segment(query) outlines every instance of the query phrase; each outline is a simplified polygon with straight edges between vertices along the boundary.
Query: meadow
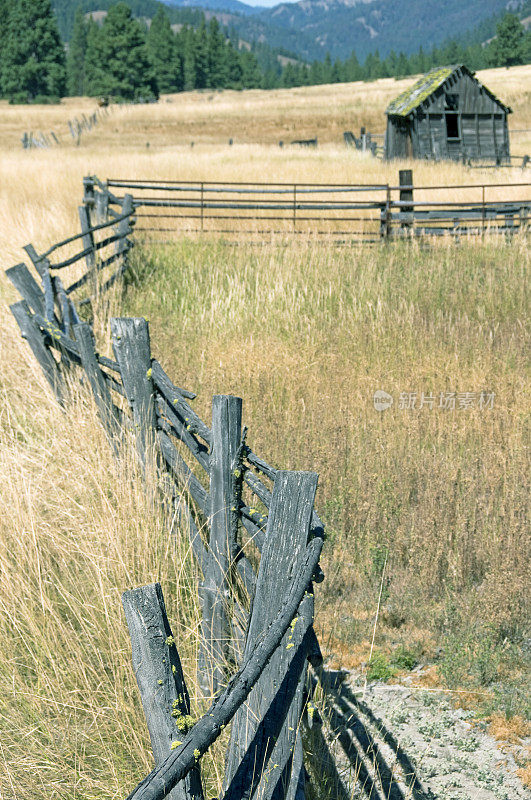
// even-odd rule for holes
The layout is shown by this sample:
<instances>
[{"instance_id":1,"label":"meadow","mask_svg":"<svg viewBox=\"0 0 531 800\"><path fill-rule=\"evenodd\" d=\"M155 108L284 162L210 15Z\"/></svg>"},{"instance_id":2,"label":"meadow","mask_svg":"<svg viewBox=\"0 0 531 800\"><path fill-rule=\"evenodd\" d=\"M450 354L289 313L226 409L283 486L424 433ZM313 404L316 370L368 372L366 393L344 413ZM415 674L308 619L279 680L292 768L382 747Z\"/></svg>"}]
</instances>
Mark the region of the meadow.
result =
<instances>
[{"instance_id":1,"label":"meadow","mask_svg":"<svg viewBox=\"0 0 531 800\"><path fill-rule=\"evenodd\" d=\"M149 317L154 351L174 380L198 392L197 409L207 419L212 393L238 393L242 398L251 447L278 467L316 470L320 475L318 503L328 531L316 624L331 666L366 670L378 607L375 644L383 665L433 663L432 681L467 691L481 714L521 720L530 711L524 689L524 640L528 634L529 515L527 490L529 421L527 243L524 239L342 248L308 239L295 243L264 241L258 246L186 239L169 247L139 247L135 255L135 279L113 298L112 313ZM195 571L184 540L167 537L167 519L144 490L132 463L116 464L86 394L77 389L66 413L57 408L6 307L15 294L0 275L0 621L5 654L0 670L0 798L119 798L150 766L148 741L132 671L120 591L155 579L162 582L191 691L195 695ZM163 99L158 105L119 107L75 147L66 128L67 119L94 108L94 100L72 98L57 107L0 107L0 240L3 269L25 258L20 248L31 240L39 251L76 230L83 175L169 179L394 182L399 167L413 166L417 183L518 182L524 178L519 170L470 170L458 164L388 164L343 148L342 130L383 130L384 106L412 80L271 91L192 93ZM518 131L531 128L531 66L480 73L479 78L515 110L509 124ZM55 130L65 145L48 150L21 151L22 131ZM440 392L474 393L473 408L440 409ZM318 135L321 146L315 151L278 148L278 140ZM393 396L393 406L382 413L374 409L373 394L380 388ZM531 152L530 132L513 134L512 153ZM212 795L218 786L219 750L206 764Z\"/></svg>"}]
</instances>

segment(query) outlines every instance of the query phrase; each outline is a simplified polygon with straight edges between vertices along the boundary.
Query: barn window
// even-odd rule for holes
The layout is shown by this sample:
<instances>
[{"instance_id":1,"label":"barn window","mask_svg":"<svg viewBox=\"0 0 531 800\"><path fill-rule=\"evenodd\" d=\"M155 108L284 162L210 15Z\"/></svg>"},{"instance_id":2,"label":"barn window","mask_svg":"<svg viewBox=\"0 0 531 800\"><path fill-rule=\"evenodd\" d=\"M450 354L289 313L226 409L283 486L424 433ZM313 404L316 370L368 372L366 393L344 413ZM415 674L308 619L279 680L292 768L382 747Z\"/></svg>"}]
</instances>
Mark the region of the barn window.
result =
<instances>
[{"instance_id":1,"label":"barn window","mask_svg":"<svg viewBox=\"0 0 531 800\"><path fill-rule=\"evenodd\" d=\"M445 96L445 106L447 110L453 111L457 111L458 107L458 94L448 93Z\"/></svg>"},{"instance_id":2,"label":"barn window","mask_svg":"<svg viewBox=\"0 0 531 800\"><path fill-rule=\"evenodd\" d=\"M459 139L459 129L458 114L448 113L445 115L446 123L446 131L448 139Z\"/></svg>"}]
</instances>

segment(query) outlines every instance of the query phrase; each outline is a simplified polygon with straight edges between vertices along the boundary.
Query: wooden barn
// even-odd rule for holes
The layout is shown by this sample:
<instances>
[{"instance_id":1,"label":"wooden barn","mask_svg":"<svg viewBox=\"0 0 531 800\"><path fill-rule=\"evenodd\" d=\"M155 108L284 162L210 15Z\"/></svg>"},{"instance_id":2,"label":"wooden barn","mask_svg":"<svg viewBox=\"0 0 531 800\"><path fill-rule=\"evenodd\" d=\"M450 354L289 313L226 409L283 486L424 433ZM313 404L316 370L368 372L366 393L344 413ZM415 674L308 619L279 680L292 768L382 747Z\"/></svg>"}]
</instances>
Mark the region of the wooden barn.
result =
<instances>
[{"instance_id":1,"label":"wooden barn","mask_svg":"<svg viewBox=\"0 0 531 800\"><path fill-rule=\"evenodd\" d=\"M385 143L385 155L387 159L412 157L438 160L442 159L459 160L482 160L503 163L510 161L507 116L512 110L495 97L493 93L476 79L473 72L463 65L434 68L421 78L409 89L398 96L387 108L387 125Z\"/></svg>"}]
</instances>

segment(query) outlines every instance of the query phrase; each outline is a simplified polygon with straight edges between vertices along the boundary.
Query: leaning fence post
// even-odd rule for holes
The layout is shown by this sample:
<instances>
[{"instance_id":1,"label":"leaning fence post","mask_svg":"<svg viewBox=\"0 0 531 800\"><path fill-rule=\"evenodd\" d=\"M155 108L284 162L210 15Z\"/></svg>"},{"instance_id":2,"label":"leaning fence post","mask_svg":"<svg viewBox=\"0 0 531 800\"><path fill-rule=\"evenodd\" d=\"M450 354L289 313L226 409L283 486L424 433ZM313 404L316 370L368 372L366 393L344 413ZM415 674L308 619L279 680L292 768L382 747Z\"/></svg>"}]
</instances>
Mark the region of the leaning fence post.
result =
<instances>
[{"instance_id":1,"label":"leaning fence post","mask_svg":"<svg viewBox=\"0 0 531 800\"><path fill-rule=\"evenodd\" d=\"M78 207L79 216L81 228L83 249L89 251L85 257L88 272L92 275L93 291L94 298L96 297L98 288L96 264L96 252L94 246L94 236L91 225L90 213L89 206L84 204Z\"/></svg>"},{"instance_id":2,"label":"leaning fence post","mask_svg":"<svg viewBox=\"0 0 531 800\"><path fill-rule=\"evenodd\" d=\"M55 299L50 272L50 263L47 258L43 258L39 257L32 244L29 244L24 247L42 281L44 297L44 315L49 322L56 320L54 310Z\"/></svg>"},{"instance_id":3,"label":"leaning fence post","mask_svg":"<svg viewBox=\"0 0 531 800\"><path fill-rule=\"evenodd\" d=\"M160 764L170 753L175 742L180 743L193 723L190 713L190 701L182 670L181 662L167 616L162 590L159 582L127 591L121 595L131 641L133 668L139 689L150 736L153 753L156 765ZM199 764L188 773L167 796L171 800L203 800L203 795Z\"/></svg>"},{"instance_id":4,"label":"leaning fence post","mask_svg":"<svg viewBox=\"0 0 531 800\"><path fill-rule=\"evenodd\" d=\"M44 335L32 316L28 305L24 299L10 306L10 309L18 324L23 338L27 341L47 380L54 392L57 400L62 406L64 401L63 388L63 381L59 365L45 343Z\"/></svg>"},{"instance_id":5,"label":"leaning fence post","mask_svg":"<svg viewBox=\"0 0 531 800\"><path fill-rule=\"evenodd\" d=\"M142 465L145 467L149 451L155 441L156 415L154 400L154 389L151 373L151 358L149 328L146 318L113 318L110 323L113 349L119 365L124 390L132 412L136 435L137 449Z\"/></svg>"},{"instance_id":6,"label":"leaning fence post","mask_svg":"<svg viewBox=\"0 0 531 800\"><path fill-rule=\"evenodd\" d=\"M411 201L413 202L413 170L399 170L399 178L400 192L399 197L400 203ZM414 217L413 219L414 206L402 206L401 204L400 209L401 227L405 229L414 227L413 226Z\"/></svg>"},{"instance_id":7,"label":"leaning fence post","mask_svg":"<svg viewBox=\"0 0 531 800\"><path fill-rule=\"evenodd\" d=\"M6 276L11 282L32 310L42 316L45 316L44 294L36 281L24 263L20 263L6 270Z\"/></svg>"},{"instance_id":8,"label":"leaning fence post","mask_svg":"<svg viewBox=\"0 0 531 800\"><path fill-rule=\"evenodd\" d=\"M300 764L294 763L300 755L300 746L297 742L302 711L307 656L313 619L313 595L310 590L303 599L288 631L252 690L246 703L238 711L233 721L227 759L225 800L238 800L243 796L259 796L263 800L291 798L295 795L300 776ZM275 618L289 589L293 575L298 573L308 539L318 476L313 473L278 471L275 478L266 536L259 569L252 613L248 630L244 658L248 655Z\"/></svg>"},{"instance_id":9,"label":"leaning fence post","mask_svg":"<svg viewBox=\"0 0 531 800\"><path fill-rule=\"evenodd\" d=\"M119 422L115 412L109 387L105 380L96 355L93 332L91 326L87 323L80 323L73 326L74 336L79 349L82 366L87 376L98 410L103 425L110 437L114 437L119 432Z\"/></svg>"},{"instance_id":10,"label":"leaning fence post","mask_svg":"<svg viewBox=\"0 0 531 800\"><path fill-rule=\"evenodd\" d=\"M228 610L229 590L229 576L231 561L236 549L237 541L239 506L243 476L238 464L238 456L241 442L242 398L228 395L215 395L212 404L212 442L210 460L210 504L209 525L210 529L209 550L205 574L199 590L203 610L200 651L198 657L198 678L201 689L205 696L215 695L225 681L226 666L230 659L231 630Z\"/></svg>"}]
</instances>

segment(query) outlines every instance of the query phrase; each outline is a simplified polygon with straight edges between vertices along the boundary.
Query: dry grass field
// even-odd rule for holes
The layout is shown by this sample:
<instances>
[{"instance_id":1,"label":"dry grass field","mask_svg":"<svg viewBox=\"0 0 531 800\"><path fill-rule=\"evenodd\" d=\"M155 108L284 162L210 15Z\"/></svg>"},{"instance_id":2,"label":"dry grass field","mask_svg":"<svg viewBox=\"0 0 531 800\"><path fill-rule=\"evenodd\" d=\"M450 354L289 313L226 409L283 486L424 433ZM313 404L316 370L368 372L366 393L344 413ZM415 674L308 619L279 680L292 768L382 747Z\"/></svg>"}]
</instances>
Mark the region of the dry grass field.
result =
<instances>
[{"instance_id":1,"label":"dry grass field","mask_svg":"<svg viewBox=\"0 0 531 800\"><path fill-rule=\"evenodd\" d=\"M212 392L241 394L253 449L282 468L315 469L321 476L318 503L329 530L317 625L332 664L358 668L367 662L380 588L382 601L375 646L390 663L398 648L410 658L437 662L438 680L483 693L483 713L526 716L523 640L528 634L529 520L527 492L529 425L527 242L519 239L370 248L317 245L309 238L288 247L265 241L261 247L185 240L169 248L137 250L137 280L114 298L114 312L149 317L155 353L175 380L198 392L198 410L207 418ZM0 798L119 799L150 766L147 738L130 662L120 591L156 579L162 582L193 694L196 610L191 559L179 537L168 542L165 517L142 488L133 466L114 462L87 396L78 391L66 413L56 407L6 307L15 295L0 274L0 622L4 656L0 664ZM94 108L93 100L70 99L58 107L0 107L0 250L3 270L24 258L21 247L31 240L39 251L77 230L82 176L209 180L395 182L399 166L413 166L416 183L520 182L521 170L470 170L458 164L387 164L343 148L343 130L383 131L385 105L414 79L293 90L182 94L153 105L118 108L75 148L66 120ZM531 129L531 66L480 73L479 78L513 108L512 129ZM54 130L65 144L48 150L22 151L22 131ZM438 409L440 392L475 392L475 409ZM314 151L278 148L278 140L317 135L323 146ZM373 393L382 388L394 396L392 408L380 414L373 409ZM531 133L514 133L511 152L531 153ZM207 764L211 796L217 790L216 752ZM417 392L416 409L400 408L400 392ZM480 392L494 393L493 408L479 408ZM421 392L437 399L419 409Z\"/></svg>"}]
</instances>

